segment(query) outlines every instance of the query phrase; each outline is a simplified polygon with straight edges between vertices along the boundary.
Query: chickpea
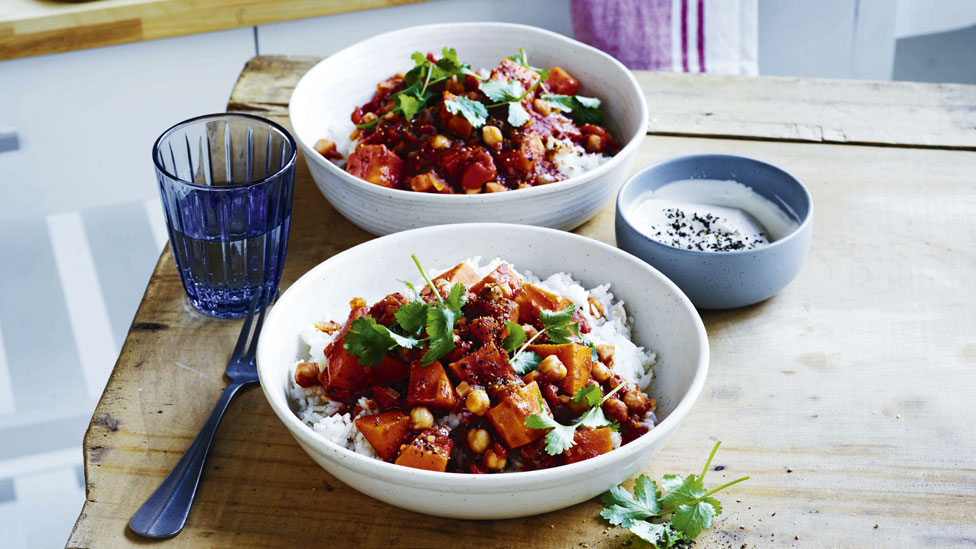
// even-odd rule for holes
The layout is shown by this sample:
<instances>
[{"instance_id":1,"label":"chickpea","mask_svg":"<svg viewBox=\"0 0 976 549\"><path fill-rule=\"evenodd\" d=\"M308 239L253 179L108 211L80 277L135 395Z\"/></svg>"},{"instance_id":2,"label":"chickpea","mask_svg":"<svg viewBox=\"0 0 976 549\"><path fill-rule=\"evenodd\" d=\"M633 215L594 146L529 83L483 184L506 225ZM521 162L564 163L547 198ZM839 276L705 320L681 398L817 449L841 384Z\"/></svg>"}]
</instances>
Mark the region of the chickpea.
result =
<instances>
[{"instance_id":1,"label":"chickpea","mask_svg":"<svg viewBox=\"0 0 976 549\"><path fill-rule=\"evenodd\" d=\"M364 299L357 297L352 299L349 303L350 308L354 309L357 308L365 307L366 303Z\"/></svg>"},{"instance_id":2,"label":"chickpea","mask_svg":"<svg viewBox=\"0 0 976 549\"><path fill-rule=\"evenodd\" d=\"M437 134L431 138L430 144L433 149L439 150L446 149L451 145L451 141L445 136L441 134Z\"/></svg>"},{"instance_id":3,"label":"chickpea","mask_svg":"<svg viewBox=\"0 0 976 549\"><path fill-rule=\"evenodd\" d=\"M613 363L614 353L614 348L612 345L602 344L596 346L596 349L600 362L604 363L609 365Z\"/></svg>"},{"instance_id":4,"label":"chickpea","mask_svg":"<svg viewBox=\"0 0 976 549\"><path fill-rule=\"evenodd\" d=\"M503 192L508 190L508 188L501 184L494 181L485 184L485 191L489 193Z\"/></svg>"},{"instance_id":5,"label":"chickpea","mask_svg":"<svg viewBox=\"0 0 976 549\"><path fill-rule=\"evenodd\" d=\"M535 381L539 378L539 374L538 370L534 370L523 376L523 383L529 384Z\"/></svg>"},{"instance_id":6,"label":"chickpea","mask_svg":"<svg viewBox=\"0 0 976 549\"><path fill-rule=\"evenodd\" d=\"M410 412L410 416L412 424L411 427L415 430L421 430L429 428L433 425L434 419L432 414L429 409L423 406L416 406Z\"/></svg>"},{"instance_id":7,"label":"chickpea","mask_svg":"<svg viewBox=\"0 0 976 549\"><path fill-rule=\"evenodd\" d=\"M625 392L623 396L623 401L630 410L635 413L642 414L646 412L648 401L647 397L641 391L634 389L632 389Z\"/></svg>"},{"instance_id":8,"label":"chickpea","mask_svg":"<svg viewBox=\"0 0 976 549\"><path fill-rule=\"evenodd\" d=\"M473 429L468 431L467 438L470 449L474 452L480 454L484 453L485 451L491 443L491 438L487 430L483 429Z\"/></svg>"},{"instance_id":9,"label":"chickpea","mask_svg":"<svg viewBox=\"0 0 976 549\"><path fill-rule=\"evenodd\" d=\"M335 150L337 144L327 139L318 139L314 144L313 148L320 154L324 156Z\"/></svg>"},{"instance_id":10,"label":"chickpea","mask_svg":"<svg viewBox=\"0 0 976 549\"><path fill-rule=\"evenodd\" d=\"M540 98L536 98L533 102L534 109L542 115L545 116L549 116L551 112L551 104L547 101Z\"/></svg>"},{"instance_id":11,"label":"chickpea","mask_svg":"<svg viewBox=\"0 0 976 549\"><path fill-rule=\"evenodd\" d=\"M468 195L479 194L483 191L480 187L478 188L464 189L464 193Z\"/></svg>"},{"instance_id":12,"label":"chickpea","mask_svg":"<svg viewBox=\"0 0 976 549\"><path fill-rule=\"evenodd\" d=\"M608 367L601 362L597 362L593 364L591 373L594 380L600 383L602 383L611 377L612 373Z\"/></svg>"},{"instance_id":13,"label":"chickpea","mask_svg":"<svg viewBox=\"0 0 976 549\"><path fill-rule=\"evenodd\" d=\"M598 153L603 151L604 147L603 139L599 135L590 134L585 138L583 145L585 150L589 153Z\"/></svg>"},{"instance_id":14,"label":"chickpea","mask_svg":"<svg viewBox=\"0 0 976 549\"><path fill-rule=\"evenodd\" d=\"M500 143L503 139L501 131L496 126L484 126L482 130L482 136L486 145L490 146L494 146Z\"/></svg>"},{"instance_id":15,"label":"chickpea","mask_svg":"<svg viewBox=\"0 0 976 549\"><path fill-rule=\"evenodd\" d=\"M507 463L507 459L498 455L492 450L488 450L484 453L483 460L484 464L488 469L498 471L504 469Z\"/></svg>"},{"instance_id":16,"label":"chickpea","mask_svg":"<svg viewBox=\"0 0 976 549\"><path fill-rule=\"evenodd\" d=\"M303 387L310 387L318 384L319 369L318 364L311 362L302 362L297 364L294 375L295 381L297 384Z\"/></svg>"},{"instance_id":17,"label":"chickpea","mask_svg":"<svg viewBox=\"0 0 976 549\"><path fill-rule=\"evenodd\" d=\"M327 334L331 334L342 328L337 322L330 320L328 321L318 321L314 322L315 328Z\"/></svg>"},{"instance_id":18,"label":"chickpea","mask_svg":"<svg viewBox=\"0 0 976 549\"><path fill-rule=\"evenodd\" d=\"M470 386L467 382L463 381L457 385L455 389L457 394L461 398L465 398L471 390Z\"/></svg>"},{"instance_id":19,"label":"chickpea","mask_svg":"<svg viewBox=\"0 0 976 549\"><path fill-rule=\"evenodd\" d=\"M614 397L612 397L603 403L602 409L608 419L617 423L623 423L627 421L628 417L628 409L625 403Z\"/></svg>"},{"instance_id":20,"label":"chickpea","mask_svg":"<svg viewBox=\"0 0 976 549\"><path fill-rule=\"evenodd\" d=\"M409 181L410 188L416 192L424 192L430 189L433 185L430 176L426 174L421 174L411 178Z\"/></svg>"},{"instance_id":21,"label":"chickpea","mask_svg":"<svg viewBox=\"0 0 976 549\"><path fill-rule=\"evenodd\" d=\"M362 116L361 121L362 124L366 124L370 123L374 121L378 118L376 114L373 112L367 112Z\"/></svg>"},{"instance_id":22,"label":"chickpea","mask_svg":"<svg viewBox=\"0 0 976 549\"><path fill-rule=\"evenodd\" d=\"M541 362L538 369L539 375L545 378L549 381L554 382L559 381L566 377L567 373L567 370L565 366L557 356L553 355L546 356Z\"/></svg>"},{"instance_id":23,"label":"chickpea","mask_svg":"<svg viewBox=\"0 0 976 549\"><path fill-rule=\"evenodd\" d=\"M483 416L487 411L490 406L490 401L486 392L481 389L476 389L469 392L465 400L465 406L468 410L470 412L478 416Z\"/></svg>"}]
</instances>

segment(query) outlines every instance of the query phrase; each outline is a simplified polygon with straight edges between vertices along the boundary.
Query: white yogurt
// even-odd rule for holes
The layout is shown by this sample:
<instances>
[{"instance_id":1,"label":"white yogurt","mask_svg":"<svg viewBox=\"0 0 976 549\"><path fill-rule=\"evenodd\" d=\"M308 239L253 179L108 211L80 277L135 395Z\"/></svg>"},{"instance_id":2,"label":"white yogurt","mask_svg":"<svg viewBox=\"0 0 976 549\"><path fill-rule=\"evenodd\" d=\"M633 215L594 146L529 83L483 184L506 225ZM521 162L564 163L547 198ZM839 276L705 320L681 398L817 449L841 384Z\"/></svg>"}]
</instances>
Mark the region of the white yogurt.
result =
<instances>
[{"instance_id":1,"label":"white yogurt","mask_svg":"<svg viewBox=\"0 0 976 549\"><path fill-rule=\"evenodd\" d=\"M683 180L670 183L655 190L643 193L634 202L628 213L628 218L641 233L662 243L680 248L704 251L731 251L749 249L764 245L788 235L798 227L798 223L775 204L743 184L733 181L709 180Z\"/></svg>"}]
</instances>

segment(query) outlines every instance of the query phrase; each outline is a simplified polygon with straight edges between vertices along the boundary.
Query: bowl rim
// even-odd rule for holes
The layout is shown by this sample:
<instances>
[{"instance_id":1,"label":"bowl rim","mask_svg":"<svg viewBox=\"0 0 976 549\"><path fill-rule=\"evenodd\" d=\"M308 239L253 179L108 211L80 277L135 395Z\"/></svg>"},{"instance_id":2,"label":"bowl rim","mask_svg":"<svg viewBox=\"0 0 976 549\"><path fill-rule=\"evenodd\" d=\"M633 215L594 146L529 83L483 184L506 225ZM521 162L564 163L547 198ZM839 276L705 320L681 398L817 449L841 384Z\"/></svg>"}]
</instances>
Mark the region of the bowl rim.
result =
<instances>
[{"instance_id":1,"label":"bowl rim","mask_svg":"<svg viewBox=\"0 0 976 549\"><path fill-rule=\"evenodd\" d=\"M813 221L814 206L812 196L804 184L789 172L773 164L754 158L738 155L711 153L703 153L677 156L665 159L645 167L630 176L619 189L615 203L616 207L616 218L624 223L629 230L654 247L695 256L711 257L734 256L762 253L767 250L774 250L787 245L791 241L799 237ZM646 173L659 169L676 162L694 160L703 158L731 160L761 165L781 174L798 186L808 206L806 215L790 233L766 245L750 249L714 252L681 248L658 241L646 235L635 226L629 216L629 207L633 202L628 200L625 205L623 198L627 189L637 183ZM735 181L748 187L753 188L745 181Z\"/></svg>"},{"instance_id":2,"label":"bowl rim","mask_svg":"<svg viewBox=\"0 0 976 549\"><path fill-rule=\"evenodd\" d=\"M686 417L702 392L709 367L710 353L706 330L699 314L690 300L677 285L653 267L629 253L594 239L563 231L535 226L500 223L465 223L424 227L396 233L371 240L339 253L310 269L291 285L282 295L318 282L315 274L330 264L340 262L353 251L381 247L391 240L400 240L446 230L454 232L467 230L478 231L517 230L566 238L569 244L577 246L594 246L633 264L655 277L677 296L679 306L692 318L699 352L695 373L689 388L669 414L647 433L630 443L605 454L583 461L547 469L489 475L438 472L409 468L359 454L327 439L302 422L289 407L287 390L283 396L284 407L271 397L271 386L279 392L280 379L271 377L270 365L262 359L268 351L267 331L263 331L258 341L257 366L262 390L274 412L299 442L313 447L322 445L338 458L326 457L333 464L360 471L369 470L394 484L415 486L422 484L440 485L446 490L472 489L483 492L506 492L516 488L536 486L567 477L577 476L595 468L609 466L641 452L659 439L668 437ZM272 307L266 319L266 325L273 325L282 311Z\"/></svg>"},{"instance_id":3,"label":"bowl rim","mask_svg":"<svg viewBox=\"0 0 976 549\"><path fill-rule=\"evenodd\" d=\"M581 186L593 179L604 175L636 152L647 133L649 112L645 96L632 71L610 55L598 49L552 31L529 25L499 22L467 22L463 23L443 23L413 26L373 36L355 43L321 60L308 70L297 83L289 99L288 114L293 129L296 116L294 97L309 84L309 75L334 58L373 40L385 39L403 34L435 33L445 29L456 31L460 26L479 29L503 28L514 29L546 36L571 48L592 52L617 69L628 84L630 90L638 100L638 126L622 148L611 158L599 166L582 174L550 184L523 189L516 189L518 196L537 196L555 193ZM392 189L373 184L352 175L324 158L305 142L296 132L296 141L302 149L307 162L312 162L334 176L362 190L390 199L412 200L442 204L465 201L472 204L489 204L505 201L510 193L446 194L421 193L399 189Z\"/></svg>"}]
</instances>

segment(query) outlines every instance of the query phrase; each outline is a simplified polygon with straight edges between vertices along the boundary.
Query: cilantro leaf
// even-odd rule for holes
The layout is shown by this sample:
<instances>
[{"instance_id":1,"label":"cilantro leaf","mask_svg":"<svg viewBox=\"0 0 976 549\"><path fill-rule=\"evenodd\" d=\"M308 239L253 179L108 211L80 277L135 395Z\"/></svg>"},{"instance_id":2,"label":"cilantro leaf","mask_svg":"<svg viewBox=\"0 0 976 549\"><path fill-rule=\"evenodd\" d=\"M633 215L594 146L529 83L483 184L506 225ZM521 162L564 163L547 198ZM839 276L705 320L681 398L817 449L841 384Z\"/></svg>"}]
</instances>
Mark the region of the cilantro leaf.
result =
<instances>
[{"instance_id":1,"label":"cilantro leaf","mask_svg":"<svg viewBox=\"0 0 976 549\"><path fill-rule=\"evenodd\" d=\"M668 522L659 524L641 520L635 522L629 527L630 531L642 539L650 543L656 547L672 547L675 543L681 539L681 536L672 530Z\"/></svg>"},{"instance_id":2,"label":"cilantro leaf","mask_svg":"<svg viewBox=\"0 0 976 549\"><path fill-rule=\"evenodd\" d=\"M520 127L526 124L531 118L529 113L525 109L519 101L509 102L508 113L508 117L507 119L508 123L515 127Z\"/></svg>"},{"instance_id":3,"label":"cilantro leaf","mask_svg":"<svg viewBox=\"0 0 976 549\"><path fill-rule=\"evenodd\" d=\"M572 319L575 312L575 305L571 304L560 311L551 311L543 310L540 314L540 321L543 325L551 343L556 344L571 343L570 334L574 332L578 332L578 327Z\"/></svg>"},{"instance_id":4,"label":"cilantro leaf","mask_svg":"<svg viewBox=\"0 0 976 549\"><path fill-rule=\"evenodd\" d=\"M452 287L445 301L447 308L455 312L460 312L461 307L466 303L465 292L466 290L464 286L459 283L455 283Z\"/></svg>"},{"instance_id":5,"label":"cilantro leaf","mask_svg":"<svg viewBox=\"0 0 976 549\"><path fill-rule=\"evenodd\" d=\"M661 486L664 490L669 491L673 490L681 485L685 481L681 475L675 475L671 474L669 475L665 475L662 477Z\"/></svg>"},{"instance_id":6,"label":"cilantro leaf","mask_svg":"<svg viewBox=\"0 0 976 549\"><path fill-rule=\"evenodd\" d=\"M684 479L681 485L670 490L661 500L662 505L667 508L674 509L680 506L690 504L707 494L700 478L694 474L689 474Z\"/></svg>"},{"instance_id":7,"label":"cilantro leaf","mask_svg":"<svg viewBox=\"0 0 976 549\"><path fill-rule=\"evenodd\" d=\"M598 124L602 123L602 114L599 109L601 103L600 99L577 95L571 96L556 94L543 94L541 98L547 101L560 111L568 113L573 120L581 124L585 123Z\"/></svg>"},{"instance_id":8,"label":"cilantro leaf","mask_svg":"<svg viewBox=\"0 0 976 549\"><path fill-rule=\"evenodd\" d=\"M387 352L396 346L397 342L386 327L378 324L371 316L364 316L354 319L349 329L344 336L343 348L351 354L357 357L357 361L361 366L370 367L378 366L384 360Z\"/></svg>"},{"instance_id":9,"label":"cilantro leaf","mask_svg":"<svg viewBox=\"0 0 976 549\"><path fill-rule=\"evenodd\" d=\"M478 101L472 100L464 96L458 96L450 100L445 101L444 105L449 112L453 114L460 114L475 128L483 126L487 120L488 112L484 104Z\"/></svg>"},{"instance_id":10,"label":"cilantro leaf","mask_svg":"<svg viewBox=\"0 0 976 549\"><path fill-rule=\"evenodd\" d=\"M612 422L607 419L601 407L598 405L591 408L579 418L576 424L577 428L599 428L612 426Z\"/></svg>"},{"instance_id":11,"label":"cilantro leaf","mask_svg":"<svg viewBox=\"0 0 976 549\"><path fill-rule=\"evenodd\" d=\"M479 86L482 92L493 101L501 103L505 103L520 100L524 91L523 87L520 81L513 79L505 81L498 79L493 79L482 82Z\"/></svg>"},{"instance_id":12,"label":"cilantro leaf","mask_svg":"<svg viewBox=\"0 0 976 549\"><path fill-rule=\"evenodd\" d=\"M636 480L633 495L621 486L616 486L604 494L602 498L605 508L600 514L614 525L621 525L629 528L635 521L659 515L661 511L659 499L660 495L655 482L645 475L640 475Z\"/></svg>"},{"instance_id":13,"label":"cilantro leaf","mask_svg":"<svg viewBox=\"0 0 976 549\"><path fill-rule=\"evenodd\" d=\"M509 334L503 339L503 348L510 354L515 353L517 349L523 345L527 339L526 333L522 326L514 322L506 320L505 324Z\"/></svg>"},{"instance_id":14,"label":"cilantro leaf","mask_svg":"<svg viewBox=\"0 0 976 549\"><path fill-rule=\"evenodd\" d=\"M656 484L643 475L638 478L632 495L619 485L605 493L602 498L604 508L601 515L613 524L627 527L636 535L660 548L670 548L686 540L692 540L713 524L714 518L722 513L722 507L718 500L709 496L750 477L743 477L706 492L702 484L702 476L692 474L684 477L677 475L665 475L660 486L669 492L662 498ZM719 441L713 448L704 468L706 472L720 443ZM668 521L653 523L643 519L668 516Z\"/></svg>"},{"instance_id":15,"label":"cilantro leaf","mask_svg":"<svg viewBox=\"0 0 976 549\"><path fill-rule=\"evenodd\" d=\"M419 334L426 323L428 305L421 301L411 301L400 306L394 315L397 322L407 333L414 334Z\"/></svg>"},{"instance_id":16,"label":"cilantro leaf","mask_svg":"<svg viewBox=\"0 0 976 549\"><path fill-rule=\"evenodd\" d=\"M546 452L550 455L558 455L572 447L574 443L575 425L565 426L557 422L550 416L543 414L533 414L524 421L525 425L531 428L538 429L551 429L545 438L546 444Z\"/></svg>"},{"instance_id":17,"label":"cilantro leaf","mask_svg":"<svg viewBox=\"0 0 976 549\"><path fill-rule=\"evenodd\" d=\"M455 348L453 328L456 317L455 312L442 306L434 305L428 308L426 325L429 346L420 359L420 365L428 366Z\"/></svg>"},{"instance_id":18,"label":"cilantro leaf","mask_svg":"<svg viewBox=\"0 0 976 549\"><path fill-rule=\"evenodd\" d=\"M398 107L407 121L412 120L420 108L420 103L416 97L410 95L402 94L397 96Z\"/></svg>"},{"instance_id":19,"label":"cilantro leaf","mask_svg":"<svg viewBox=\"0 0 976 549\"><path fill-rule=\"evenodd\" d=\"M599 406L601 404L603 397L602 391L599 385L594 383L590 383L581 388L573 395L572 400L573 403L578 404L585 399L589 407Z\"/></svg>"},{"instance_id":20,"label":"cilantro leaf","mask_svg":"<svg viewBox=\"0 0 976 549\"><path fill-rule=\"evenodd\" d=\"M416 51L411 54L411 58L415 63L415 65L419 67L425 65L428 61L426 57L421 51Z\"/></svg>"},{"instance_id":21,"label":"cilantro leaf","mask_svg":"<svg viewBox=\"0 0 976 549\"><path fill-rule=\"evenodd\" d=\"M721 507L719 504L717 509L714 504L719 503L713 498L705 498L693 504L680 506L674 512L671 518L670 522L673 528L688 538L692 539L698 536L703 529L711 526L715 517L721 512Z\"/></svg>"},{"instance_id":22,"label":"cilantro leaf","mask_svg":"<svg viewBox=\"0 0 976 549\"><path fill-rule=\"evenodd\" d=\"M519 375L524 375L532 371L537 369L543 358L536 353L531 351L523 351L517 354L509 361L515 371Z\"/></svg>"}]
</instances>

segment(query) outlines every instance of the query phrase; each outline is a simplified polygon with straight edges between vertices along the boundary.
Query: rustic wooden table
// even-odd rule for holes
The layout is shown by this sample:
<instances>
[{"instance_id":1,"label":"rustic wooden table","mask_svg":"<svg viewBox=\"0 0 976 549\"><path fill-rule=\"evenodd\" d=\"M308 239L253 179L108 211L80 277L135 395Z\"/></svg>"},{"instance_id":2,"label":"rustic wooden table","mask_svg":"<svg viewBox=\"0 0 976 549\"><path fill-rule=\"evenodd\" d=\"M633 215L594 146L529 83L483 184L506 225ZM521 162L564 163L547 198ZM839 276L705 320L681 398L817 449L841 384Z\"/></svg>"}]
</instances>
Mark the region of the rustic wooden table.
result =
<instances>
[{"instance_id":1,"label":"rustic wooden table","mask_svg":"<svg viewBox=\"0 0 976 549\"><path fill-rule=\"evenodd\" d=\"M678 154L714 152L748 155L779 165L805 181L816 203L815 235L809 259L799 277L776 297L755 306L725 312L702 312L711 343L712 367L702 396L669 446L643 469L652 476L697 470L715 439L723 440L711 481L752 475L723 498L725 512L699 541L698 547L956 546L976 544L976 406L971 395L976 383L976 210L976 87L775 78L751 78L639 73L652 113L651 126L634 168ZM168 248L160 259L84 442L88 499L68 543L71 548L136 544L390 547L616 547L630 535L601 521L596 500L542 516L491 522L440 519L391 507L354 492L323 471L300 449L269 408L260 389L250 389L233 402L218 432L185 530L171 541L147 542L126 531L126 521L165 476L197 432L225 384L222 374L241 322L211 320L189 309ZM320 194L300 160L284 287L330 255L372 238L337 214ZM258 57L246 66L228 104L231 110L256 112L287 124L286 106L291 89L315 58ZM609 206L576 232L613 243L613 206Z\"/></svg>"}]
</instances>

